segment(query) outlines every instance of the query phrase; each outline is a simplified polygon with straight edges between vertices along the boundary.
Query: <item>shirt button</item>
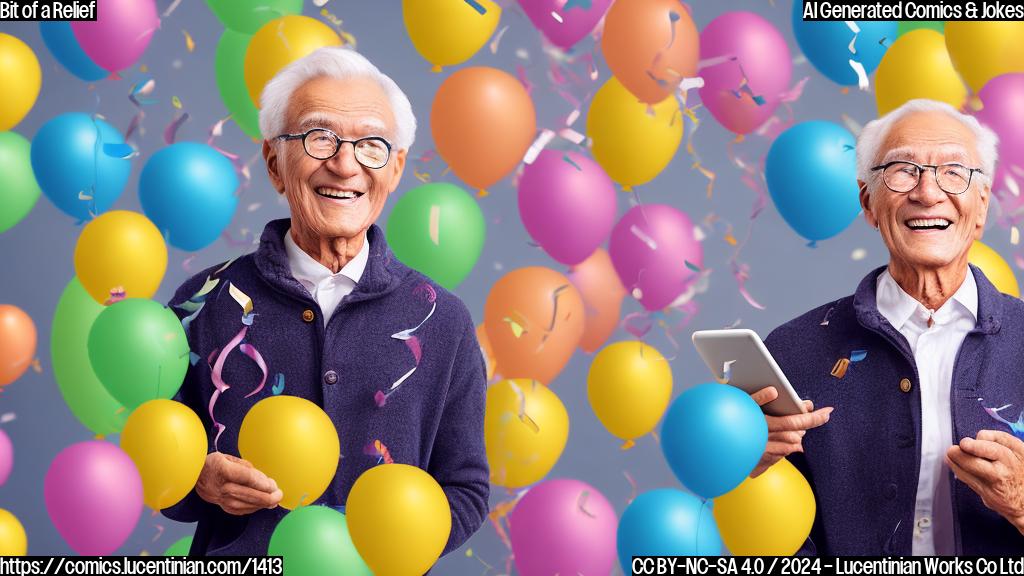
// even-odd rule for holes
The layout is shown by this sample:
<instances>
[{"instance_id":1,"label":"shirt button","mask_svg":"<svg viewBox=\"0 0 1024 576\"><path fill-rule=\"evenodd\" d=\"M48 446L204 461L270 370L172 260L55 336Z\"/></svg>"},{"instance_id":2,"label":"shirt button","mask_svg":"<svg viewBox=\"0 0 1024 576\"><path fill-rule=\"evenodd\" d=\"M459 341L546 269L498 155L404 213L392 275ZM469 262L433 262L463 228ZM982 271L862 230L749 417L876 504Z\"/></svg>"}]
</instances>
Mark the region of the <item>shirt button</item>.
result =
<instances>
[{"instance_id":1,"label":"shirt button","mask_svg":"<svg viewBox=\"0 0 1024 576\"><path fill-rule=\"evenodd\" d=\"M307 323L311 323L315 317L315 313L310 309L305 309L302 314L302 319Z\"/></svg>"},{"instance_id":2,"label":"shirt button","mask_svg":"<svg viewBox=\"0 0 1024 576\"><path fill-rule=\"evenodd\" d=\"M927 530L931 525L931 519L928 517L921 517L918 521L918 527L922 530Z\"/></svg>"},{"instance_id":3,"label":"shirt button","mask_svg":"<svg viewBox=\"0 0 1024 576\"><path fill-rule=\"evenodd\" d=\"M901 391L905 393L909 393L912 387L911 381L907 378L902 378L899 385Z\"/></svg>"},{"instance_id":4,"label":"shirt button","mask_svg":"<svg viewBox=\"0 0 1024 576\"><path fill-rule=\"evenodd\" d=\"M324 373L324 382L329 385L332 385L336 383L338 379L338 376L336 372L331 370Z\"/></svg>"}]
</instances>

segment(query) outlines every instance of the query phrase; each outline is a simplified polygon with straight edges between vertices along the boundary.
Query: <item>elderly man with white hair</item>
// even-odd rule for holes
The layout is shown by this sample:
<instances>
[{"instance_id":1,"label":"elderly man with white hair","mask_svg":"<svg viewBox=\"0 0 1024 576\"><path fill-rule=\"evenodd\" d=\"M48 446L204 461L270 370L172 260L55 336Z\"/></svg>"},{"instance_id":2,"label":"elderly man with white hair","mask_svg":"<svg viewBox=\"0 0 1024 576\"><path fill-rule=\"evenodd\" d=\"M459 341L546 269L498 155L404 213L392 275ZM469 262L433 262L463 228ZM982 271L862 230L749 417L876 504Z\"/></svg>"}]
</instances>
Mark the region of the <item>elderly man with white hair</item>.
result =
<instances>
[{"instance_id":1,"label":"elderly man with white hair","mask_svg":"<svg viewBox=\"0 0 1024 576\"><path fill-rule=\"evenodd\" d=\"M888 264L869 273L852 295L821 306L771 332L765 343L801 397L807 399L808 413L784 417L766 416L770 432L767 449L752 476L757 476L782 457L789 457L811 484L818 504L812 533L800 552L827 555L970 555L1020 554L1024 546L1024 443L995 411L1006 410L1011 422L1024 408L1024 301L998 292L980 269L968 264L968 251L984 230L997 154L995 133L946 104L915 99L864 127L856 151L861 202L867 222L880 233L890 255ZM777 397L773 387L753 395L762 406ZM866 353L859 362L842 366L855 350Z\"/></svg>"},{"instance_id":2,"label":"elderly man with white hair","mask_svg":"<svg viewBox=\"0 0 1024 576\"><path fill-rule=\"evenodd\" d=\"M444 554L460 546L480 527L488 511L489 475L483 440L486 373L470 313L459 299L395 258L375 221L400 181L417 125L409 101L396 84L356 51L334 47L321 49L283 69L264 87L259 125L264 136L263 153L270 182L287 200L291 217L267 223L257 251L200 272L179 288L170 305L186 322L193 362L177 398L199 414L208 431L208 456L193 492L178 504L163 511L170 519L199 523L190 552L200 555L265 555L274 528L287 511L278 506L283 494L273 479L238 456L238 433L245 413L260 400L279 393L305 398L321 406L333 421L340 439L342 460L326 492L314 502L342 509L357 477L383 460L422 467L440 484L451 506L452 530ZM203 293L208 277L219 280L216 289Z\"/></svg>"}]
</instances>

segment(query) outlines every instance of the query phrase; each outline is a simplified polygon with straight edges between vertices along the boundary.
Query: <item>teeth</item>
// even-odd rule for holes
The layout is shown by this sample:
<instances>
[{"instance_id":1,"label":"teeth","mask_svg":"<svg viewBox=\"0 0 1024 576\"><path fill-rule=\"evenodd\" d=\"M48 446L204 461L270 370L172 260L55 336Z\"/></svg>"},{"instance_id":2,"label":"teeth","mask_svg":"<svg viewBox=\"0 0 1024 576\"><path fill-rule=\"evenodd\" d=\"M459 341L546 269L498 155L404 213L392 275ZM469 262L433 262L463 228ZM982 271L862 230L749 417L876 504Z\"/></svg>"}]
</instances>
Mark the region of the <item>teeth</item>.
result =
<instances>
[{"instance_id":1,"label":"teeth","mask_svg":"<svg viewBox=\"0 0 1024 576\"><path fill-rule=\"evenodd\" d=\"M358 196L355 192L349 191L343 191L324 187L316 188L316 192L322 195L342 199L352 199Z\"/></svg>"},{"instance_id":2,"label":"teeth","mask_svg":"<svg viewBox=\"0 0 1024 576\"><path fill-rule=\"evenodd\" d=\"M907 221L907 225L913 228L941 226L943 227L952 224L949 220L939 218L937 219L915 219Z\"/></svg>"}]
</instances>

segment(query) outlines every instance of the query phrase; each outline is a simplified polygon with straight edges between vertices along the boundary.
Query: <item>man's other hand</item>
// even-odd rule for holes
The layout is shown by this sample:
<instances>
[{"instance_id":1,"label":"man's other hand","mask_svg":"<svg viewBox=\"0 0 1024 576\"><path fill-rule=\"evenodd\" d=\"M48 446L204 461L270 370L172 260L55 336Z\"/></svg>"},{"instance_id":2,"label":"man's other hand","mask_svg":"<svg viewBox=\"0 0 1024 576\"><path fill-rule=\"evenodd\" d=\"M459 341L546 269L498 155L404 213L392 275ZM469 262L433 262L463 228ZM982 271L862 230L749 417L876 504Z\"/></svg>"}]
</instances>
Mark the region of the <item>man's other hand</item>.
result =
<instances>
[{"instance_id":1,"label":"man's other hand","mask_svg":"<svg viewBox=\"0 0 1024 576\"><path fill-rule=\"evenodd\" d=\"M755 478L784 457L795 452L803 452L802 439L807 430L823 425L828 421L833 408L829 407L813 411L813 403L806 399L804 403L808 412L801 414L778 417L765 414L769 432L766 449L759 462L750 475L751 478ZM750 395L762 407L778 397L778 392L774 387L768 386Z\"/></svg>"},{"instance_id":2,"label":"man's other hand","mask_svg":"<svg viewBox=\"0 0 1024 576\"><path fill-rule=\"evenodd\" d=\"M958 479L966 484L980 496L984 505L1007 519L1024 534L1024 442L1012 435L1002 431L980 430L975 439L967 437L948 449L945 460Z\"/></svg>"},{"instance_id":3,"label":"man's other hand","mask_svg":"<svg viewBox=\"0 0 1024 576\"><path fill-rule=\"evenodd\" d=\"M248 461L234 456L218 452L214 452L207 455L204 465L196 484L196 492L203 500L219 506L226 512L233 515L246 515L262 509L276 507L283 497L283 493L274 481L258 470Z\"/></svg>"}]
</instances>

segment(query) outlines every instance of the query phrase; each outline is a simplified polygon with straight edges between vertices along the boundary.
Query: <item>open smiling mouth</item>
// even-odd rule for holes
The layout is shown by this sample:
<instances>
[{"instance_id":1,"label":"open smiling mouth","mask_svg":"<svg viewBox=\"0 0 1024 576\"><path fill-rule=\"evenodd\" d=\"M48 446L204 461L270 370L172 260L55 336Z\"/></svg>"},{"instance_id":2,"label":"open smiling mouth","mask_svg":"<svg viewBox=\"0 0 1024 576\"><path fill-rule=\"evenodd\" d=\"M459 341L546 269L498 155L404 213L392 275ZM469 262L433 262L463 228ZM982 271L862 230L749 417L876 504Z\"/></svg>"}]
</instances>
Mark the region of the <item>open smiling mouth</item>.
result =
<instances>
[{"instance_id":1,"label":"open smiling mouth","mask_svg":"<svg viewBox=\"0 0 1024 576\"><path fill-rule=\"evenodd\" d=\"M319 187L315 189L316 194L322 197L337 200L351 200L353 201L363 196L364 192L359 192L346 190L342 190L324 187Z\"/></svg>"},{"instance_id":2,"label":"open smiling mouth","mask_svg":"<svg viewBox=\"0 0 1024 576\"><path fill-rule=\"evenodd\" d=\"M927 230L946 230L952 223L951 221L941 218L932 218L930 219L913 219L905 221L905 225L911 229L916 231Z\"/></svg>"}]
</instances>

